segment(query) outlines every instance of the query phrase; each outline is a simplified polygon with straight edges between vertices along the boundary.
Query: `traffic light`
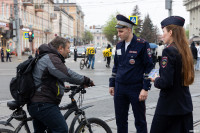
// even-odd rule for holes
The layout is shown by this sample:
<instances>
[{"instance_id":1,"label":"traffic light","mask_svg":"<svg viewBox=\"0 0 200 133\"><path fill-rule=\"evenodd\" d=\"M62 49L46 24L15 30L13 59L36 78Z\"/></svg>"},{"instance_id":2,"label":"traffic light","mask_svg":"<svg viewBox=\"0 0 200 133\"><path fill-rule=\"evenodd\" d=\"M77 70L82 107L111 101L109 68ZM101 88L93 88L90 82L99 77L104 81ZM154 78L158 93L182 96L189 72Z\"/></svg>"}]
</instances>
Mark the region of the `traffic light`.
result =
<instances>
[{"instance_id":1,"label":"traffic light","mask_svg":"<svg viewBox=\"0 0 200 133\"><path fill-rule=\"evenodd\" d=\"M29 31L28 35L29 33L29 42L32 42L34 38L34 34L33 31Z\"/></svg>"},{"instance_id":2,"label":"traffic light","mask_svg":"<svg viewBox=\"0 0 200 133\"><path fill-rule=\"evenodd\" d=\"M32 39L34 39L34 32L32 32Z\"/></svg>"}]
</instances>

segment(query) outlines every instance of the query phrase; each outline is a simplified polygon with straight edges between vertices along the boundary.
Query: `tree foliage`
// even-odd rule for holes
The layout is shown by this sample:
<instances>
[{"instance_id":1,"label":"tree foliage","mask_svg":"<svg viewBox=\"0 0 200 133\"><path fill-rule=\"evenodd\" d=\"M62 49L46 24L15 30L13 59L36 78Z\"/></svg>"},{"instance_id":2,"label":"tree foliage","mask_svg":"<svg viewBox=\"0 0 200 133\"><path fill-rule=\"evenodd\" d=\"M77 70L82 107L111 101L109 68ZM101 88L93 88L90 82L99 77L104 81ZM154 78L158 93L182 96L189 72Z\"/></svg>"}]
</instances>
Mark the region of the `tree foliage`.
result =
<instances>
[{"instance_id":1,"label":"tree foliage","mask_svg":"<svg viewBox=\"0 0 200 133\"><path fill-rule=\"evenodd\" d=\"M138 22L136 26L133 26L133 32L136 36L140 36L142 29L142 24L143 20L141 18L141 12L140 14L138 5L136 5L133 10L132 16L138 16Z\"/></svg>"},{"instance_id":2,"label":"tree foliage","mask_svg":"<svg viewBox=\"0 0 200 133\"><path fill-rule=\"evenodd\" d=\"M117 23L117 20L115 15L111 15L104 28L103 29L103 34L106 36L107 40L113 44L117 41L119 40L114 40L113 37L115 34L117 37L117 31L115 27Z\"/></svg>"},{"instance_id":3,"label":"tree foliage","mask_svg":"<svg viewBox=\"0 0 200 133\"><path fill-rule=\"evenodd\" d=\"M83 34L83 38L82 38L84 43L87 44L91 42L92 40L93 42L93 36L91 32L87 30L85 30L85 32Z\"/></svg>"},{"instance_id":4,"label":"tree foliage","mask_svg":"<svg viewBox=\"0 0 200 133\"><path fill-rule=\"evenodd\" d=\"M145 17L141 33L141 36L140 37L148 41L149 42L155 42L155 30L152 22L149 16L149 15L148 13Z\"/></svg>"}]
</instances>

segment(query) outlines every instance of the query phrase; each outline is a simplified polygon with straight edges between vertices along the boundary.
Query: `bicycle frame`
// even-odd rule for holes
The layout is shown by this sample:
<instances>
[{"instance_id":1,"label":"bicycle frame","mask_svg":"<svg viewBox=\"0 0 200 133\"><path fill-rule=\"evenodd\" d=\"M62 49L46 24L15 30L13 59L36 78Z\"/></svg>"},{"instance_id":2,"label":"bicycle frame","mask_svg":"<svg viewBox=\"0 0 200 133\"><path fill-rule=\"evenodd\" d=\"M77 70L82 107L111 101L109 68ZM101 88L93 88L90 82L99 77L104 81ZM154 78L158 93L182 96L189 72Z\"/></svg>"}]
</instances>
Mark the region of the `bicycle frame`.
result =
<instances>
[{"instance_id":1,"label":"bicycle frame","mask_svg":"<svg viewBox=\"0 0 200 133\"><path fill-rule=\"evenodd\" d=\"M68 117L74 112L75 112L75 117L74 115L73 121L79 120L79 124L82 120L83 122L83 119L80 120L79 117L82 116L83 116L84 119L85 120L87 121L84 110L93 106L95 105L90 105L79 108L75 99L74 98L75 95L80 92L80 95L82 95L87 92L86 91L85 88L80 89L75 86L74 87L72 86L70 90L71 90L71 94L69 96L70 100L71 98L71 103L59 107L61 111L62 110L67 110L67 111L64 115L65 119L67 120ZM30 129L27 122L30 121L34 120L33 119L32 117L27 117L27 115L25 111L23 110L23 106L20 106L16 109L15 109L11 116L5 121L0 121L0 124L6 126L12 127L12 128L16 130L13 132L18 133L20 131L23 126L24 126L27 133L31 133ZM21 121L17 127L15 128L10 122L14 119ZM70 89L66 89L65 92L68 92L69 90ZM70 127L70 128L74 128L72 124ZM72 89L75 88L74 90ZM11 110L13 110L12 108Z\"/></svg>"},{"instance_id":2,"label":"bicycle frame","mask_svg":"<svg viewBox=\"0 0 200 133\"><path fill-rule=\"evenodd\" d=\"M7 121L0 121L0 124L6 126L12 127L14 130L14 126L10 123L13 119L19 120L17 121L21 121L19 125L17 127L14 132L17 133L20 131L23 126L24 126L27 133L31 133L30 129L27 123L28 121L32 121L32 118L31 117L27 117L26 113L22 108L21 106L20 108L16 109L8 119ZM16 115L16 114L18 111L22 111L24 114L21 115L20 113L20 115ZM17 119L19 118L23 118L21 120Z\"/></svg>"}]
</instances>

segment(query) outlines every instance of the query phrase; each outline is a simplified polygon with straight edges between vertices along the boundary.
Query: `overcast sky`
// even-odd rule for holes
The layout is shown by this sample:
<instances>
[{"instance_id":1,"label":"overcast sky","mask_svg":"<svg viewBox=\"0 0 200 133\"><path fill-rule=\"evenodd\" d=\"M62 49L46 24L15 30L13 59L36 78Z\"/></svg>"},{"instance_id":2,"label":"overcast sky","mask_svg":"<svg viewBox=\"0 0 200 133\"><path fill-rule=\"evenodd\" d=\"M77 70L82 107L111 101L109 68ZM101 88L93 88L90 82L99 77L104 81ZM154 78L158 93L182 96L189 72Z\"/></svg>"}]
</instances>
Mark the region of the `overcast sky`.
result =
<instances>
[{"instance_id":1,"label":"overcast sky","mask_svg":"<svg viewBox=\"0 0 200 133\"><path fill-rule=\"evenodd\" d=\"M154 25L156 25L160 28L160 23L164 18L168 17L168 10L165 9L165 0L76 0L76 1L81 7L85 15L85 25L104 25L111 15L116 13L117 12L126 16L130 16L132 12L135 5L139 5L139 10L141 13L142 20L148 12ZM183 0L173 0L173 6L172 15L178 15L184 17L186 20L186 24L189 24L189 12L186 11L186 7L184 6L183 5Z\"/></svg>"}]
</instances>

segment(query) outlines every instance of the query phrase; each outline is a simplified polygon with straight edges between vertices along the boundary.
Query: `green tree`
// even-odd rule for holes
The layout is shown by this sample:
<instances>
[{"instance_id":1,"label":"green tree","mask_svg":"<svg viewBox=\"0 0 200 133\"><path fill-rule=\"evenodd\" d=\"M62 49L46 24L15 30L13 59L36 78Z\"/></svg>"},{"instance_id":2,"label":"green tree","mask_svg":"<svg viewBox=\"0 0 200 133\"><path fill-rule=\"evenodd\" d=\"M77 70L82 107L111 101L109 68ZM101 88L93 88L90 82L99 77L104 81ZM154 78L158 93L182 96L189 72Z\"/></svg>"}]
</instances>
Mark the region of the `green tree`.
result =
<instances>
[{"instance_id":1,"label":"green tree","mask_svg":"<svg viewBox=\"0 0 200 133\"><path fill-rule=\"evenodd\" d=\"M136 36L140 36L142 29L142 24L143 20L141 18L141 12L140 14L138 5L136 5L133 10L132 16L138 16L138 22L136 26L133 26L133 32Z\"/></svg>"},{"instance_id":2,"label":"green tree","mask_svg":"<svg viewBox=\"0 0 200 133\"><path fill-rule=\"evenodd\" d=\"M185 31L187 39L189 39L189 24L187 24L185 28Z\"/></svg>"},{"instance_id":3,"label":"green tree","mask_svg":"<svg viewBox=\"0 0 200 133\"><path fill-rule=\"evenodd\" d=\"M153 33L155 33L153 24L149 16L149 15L148 13L145 17L141 33L141 36L140 37L148 41L149 42L155 42L155 34Z\"/></svg>"},{"instance_id":4,"label":"green tree","mask_svg":"<svg viewBox=\"0 0 200 133\"><path fill-rule=\"evenodd\" d=\"M106 36L107 40L113 44L114 44L118 41L118 37L117 40L114 40L113 38L115 34L117 37L117 31L115 27L117 23L116 15L111 15L109 19L103 29L103 34Z\"/></svg>"},{"instance_id":5,"label":"green tree","mask_svg":"<svg viewBox=\"0 0 200 133\"><path fill-rule=\"evenodd\" d=\"M87 30L85 30L85 32L83 34L83 38L82 38L84 43L86 44L91 42L92 40L93 42L93 36L91 32Z\"/></svg>"}]
</instances>

